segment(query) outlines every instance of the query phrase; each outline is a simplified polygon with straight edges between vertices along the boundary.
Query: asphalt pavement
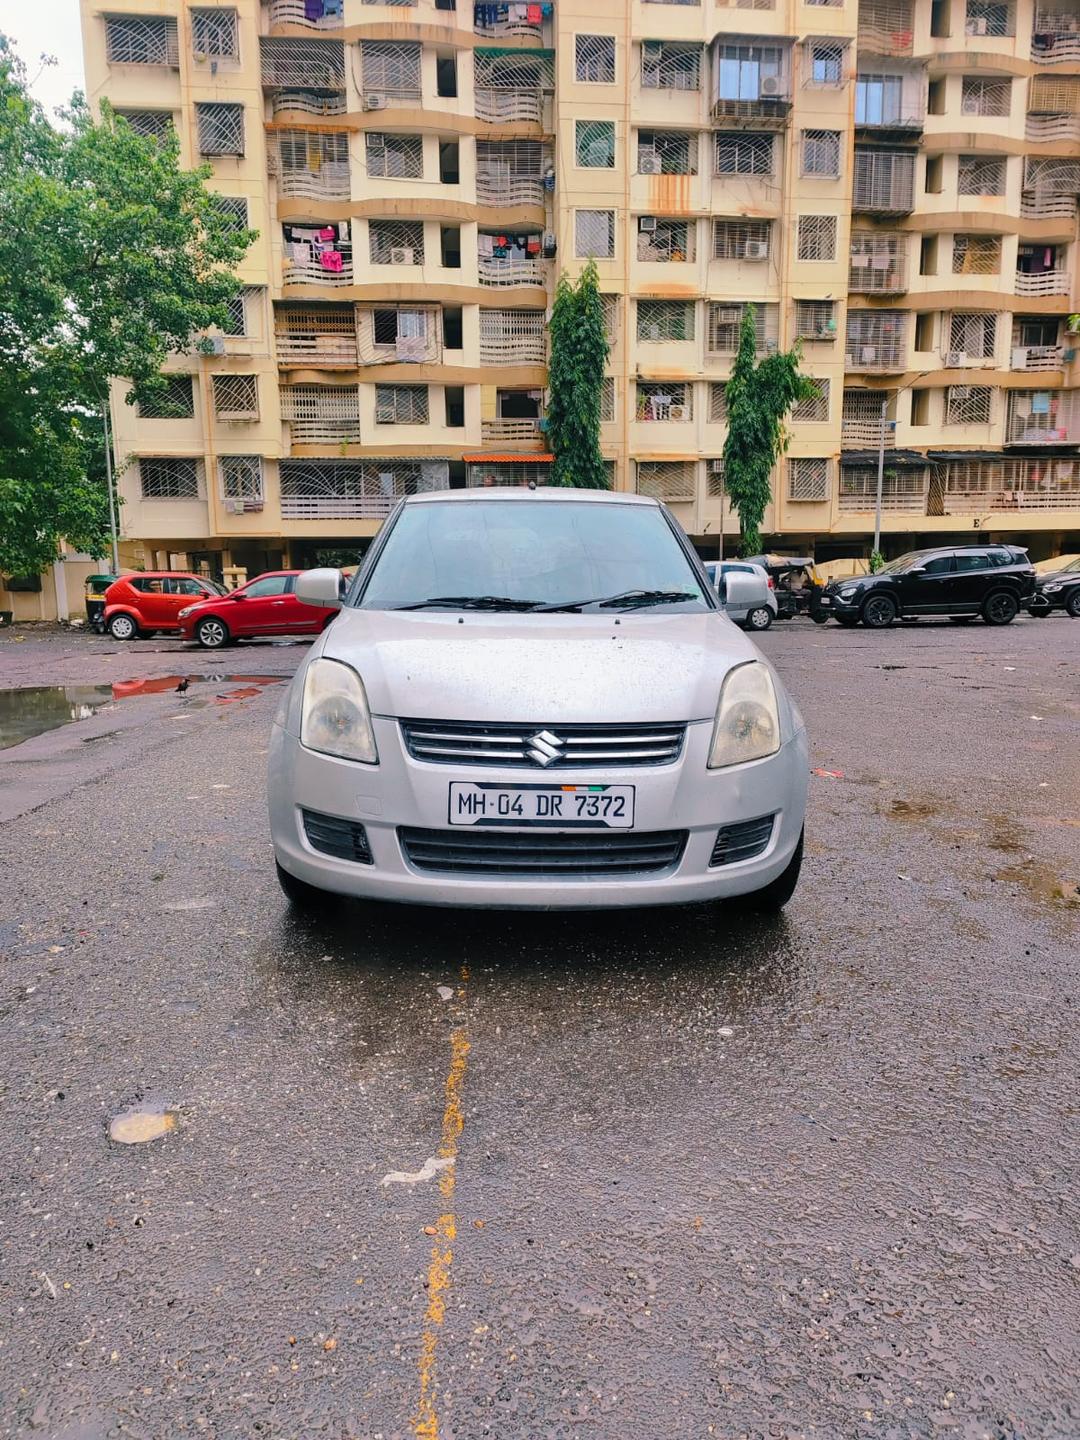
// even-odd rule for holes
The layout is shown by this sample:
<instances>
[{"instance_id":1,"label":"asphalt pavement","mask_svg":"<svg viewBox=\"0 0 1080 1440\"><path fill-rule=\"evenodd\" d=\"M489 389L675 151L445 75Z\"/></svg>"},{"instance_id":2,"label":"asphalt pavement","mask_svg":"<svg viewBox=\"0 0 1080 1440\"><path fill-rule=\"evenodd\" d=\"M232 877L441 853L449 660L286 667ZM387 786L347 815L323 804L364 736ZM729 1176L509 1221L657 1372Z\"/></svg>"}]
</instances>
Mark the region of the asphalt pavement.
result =
<instances>
[{"instance_id":1,"label":"asphalt pavement","mask_svg":"<svg viewBox=\"0 0 1080 1440\"><path fill-rule=\"evenodd\" d=\"M1075 1440L1080 1433L1080 1225L1077 1212L1080 899L1080 624L1056 617L997 630L923 623L876 633L790 622L761 637L807 718L813 749L807 857L797 897L774 923L719 909L551 917L346 907L326 924L294 919L274 882L263 791L269 717L304 646L256 644L212 658L164 639L126 647L87 634L0 632L0 688L90 688L85 716L10 745L17 704L0 711L0 953L0 1435L83 1440L202 1436L233 1440L651 1440L958 1437L962 1440ZM38 693L40 713L63 720L67 699ZM182 696L165 677L196 676Z\"/></svg>"}]
</instances>

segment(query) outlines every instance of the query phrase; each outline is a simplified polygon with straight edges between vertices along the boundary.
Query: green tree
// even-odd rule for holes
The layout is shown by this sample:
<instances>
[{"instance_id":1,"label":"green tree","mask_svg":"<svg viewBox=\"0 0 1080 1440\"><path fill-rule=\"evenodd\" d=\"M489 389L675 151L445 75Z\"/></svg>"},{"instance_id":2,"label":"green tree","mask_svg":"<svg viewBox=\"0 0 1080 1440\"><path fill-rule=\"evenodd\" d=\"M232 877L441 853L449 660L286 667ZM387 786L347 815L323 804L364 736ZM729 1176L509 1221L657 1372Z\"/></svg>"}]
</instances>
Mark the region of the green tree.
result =
<instances>
[{"instance_id":1,"label":"green tree","mask_svg":"<svg viewBox=\"0 0 1080 1440\"><path fill-rule=\"evenodd\" d=\"M742 318L738 349L731 377L725 390L728 430L723 453L725 489L740 519L740 550L744 556L761 553L760 526L771 495L771 475L776 461L786 450L789 437L784 421L791 408L801 400L812 398L818 393L813 381L800 373L801 350L798 344L790 351L773 353L758 362L754 306L747 305Z\"/></svg>"},{"instance_id":2,"label":"green tree","mask_svg":"<svg viewBox=\"0 0 1080 1440\"><path fill-rule=\"evenodd\" d=\"M558 282L549 329L550 339L548 438L554 457L552 481L556 484L585 488L605 489L608 483L599 443L602 378L609 350L595 262L589 260L575 284L564 273Z\"/></svg>"},{"instance_id":3,"label":"green tree","mask_svg":"<svg viewBox=\"0 0 1080 1440\"><path fill-rule=\"evenodd\" d=\"M102 443L102 419L112 379L133 378L131 403L161 386L161 366L170 353L190 351L198 332L227 323L227 303L241 288L233 272L254 234L227 223L205 183L211 170L182 171L177 141L142 137L105 105L97 122L78 95L58 129L27 93L25 71L5 38L0 38L0 572L37 573L56 557L61 539L100 555L106 550L107 498L93 450Z\"/></svg>"}]
</instances>

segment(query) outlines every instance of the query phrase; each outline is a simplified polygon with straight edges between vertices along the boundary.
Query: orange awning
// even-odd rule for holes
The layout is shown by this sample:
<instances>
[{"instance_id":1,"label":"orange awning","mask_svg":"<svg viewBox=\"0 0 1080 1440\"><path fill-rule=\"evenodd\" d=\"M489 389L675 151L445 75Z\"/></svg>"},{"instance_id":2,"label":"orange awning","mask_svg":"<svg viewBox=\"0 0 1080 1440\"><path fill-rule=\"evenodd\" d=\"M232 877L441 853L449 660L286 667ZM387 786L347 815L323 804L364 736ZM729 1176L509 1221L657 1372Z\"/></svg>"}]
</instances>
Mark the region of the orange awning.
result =
<instances>
[{"instance_id":1,"label":"orange awning","mask_svg":"<svg viewBox=\"0 0 1080 1440\"><path fill-rule=\"evenodd\" d=\"M465 463L551 463L555 459L553 454L532 452L527 454L466 454L461 457Z\"/></svg>"}]
</instances>

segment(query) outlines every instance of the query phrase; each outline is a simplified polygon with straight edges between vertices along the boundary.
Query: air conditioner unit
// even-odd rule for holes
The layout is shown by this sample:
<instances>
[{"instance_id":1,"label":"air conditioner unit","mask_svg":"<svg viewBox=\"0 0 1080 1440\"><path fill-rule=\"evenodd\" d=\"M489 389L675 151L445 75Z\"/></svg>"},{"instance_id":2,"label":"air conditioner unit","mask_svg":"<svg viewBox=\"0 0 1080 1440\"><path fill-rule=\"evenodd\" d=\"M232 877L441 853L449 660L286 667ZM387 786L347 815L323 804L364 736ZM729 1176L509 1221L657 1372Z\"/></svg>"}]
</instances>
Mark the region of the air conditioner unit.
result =
<instances>
[{"instance_id":1,"label":"air conditioner unit","mask_svg":"<svg viewBox=\"0 0 1080 1440\"><path fill-rule=\"evenodd\" d=\"M654 149L643 147L639 149L638 162L639 173L646 174L661 174L661 159L659 153Z\"/></svg>"},{"instance_id":2,"label":"air conditioner unit","mask_svg":"<svg viewBox=\"0 0 1080 1440\"><path fill-rule=\"evenodd\" d=\"M782 98L784 93L784 84L782 78L775 76L766 76L761 79L759 89L761 98Z\"/></svg>"},{"instance_id":3,"label":"air conditioner unit","mask_svg":"<svg viewBox=\"0 0 1080 1440\"><path fill-rule=\"evenodd\" d=\"M643 233L654 233L657 228L657 217L644 215L639 217L639 231Z\"/></svg>"},{"instance_id":4,"label":"air conditioner unit","mask_svg":"<svg viewBox=\"0 0 1080 1440\"><path fill-rule=\"evenodd\" d=\"M1028 349L1025 347L1012 348L1011 355L1011 364L1010 368L1016 370L1023 370L1027 368L1028 354Z\"/></svg>"},{"instance_id":5,"label":"air conditioner unit","mask_svg":"<svg viewBox=\"0 0 1080 1440\"><path fill-rule=\"evenodd\" d=\"M988 31L988 19L985 17L972 18L968 23L968 33L974 35L985 36Z\"/></svg>"},{"instance_id":6,"label":"air conditioner unit","mask_svg":"<svg viewBox=\"0 0 1080 1440\"><path fill-rule=\"evenodd\" d=\"M384 95L378 94L370 94L364 96L363 103L365 111L378 111L386 108L387 104L387 99Z\"/></svg>"},{"instance_id":7,"label":"air conditioner unit","mask_svg":"<svg viewBox=\"0 0 1080 1440\"><path fill-rule=\"evenodd\" d=\"M393 407L376 407L375 414L375 424L392 424L395 420L395 412Z\"/></svg>"},{"instance_id":8,"label":"air conditioner unit","mask_svg":"<svg viewBox=\"0 0 1080 1440\"><path fill-rule=\"evenodd\" d=\"M225 511L230 514L240 514L244 513L245 503L242 499L228 498L224 502Z\"/></svg>"},{"instance_id":9,"label":"air conditioner unit","mask_svg":"<svg viewBox=\"0 0 1080 1440\"><path fill-rule=\"evenodd\" d=\"M750 240L745 243L744 252L744 259L754 261L762 261L768 258L768 245L766 241Z\"/></svg>"},{"instance_id":10,"label":"air conditioner unit","mask_svg":"<svg viewBox=\"0 0 1080 1440\"><path fill-rule=\"evenodd\" d=\"M741 311L737 308L720 308L715 313L715 323L722 325L738 324L741 319Z\"/></svg>"},{"instance_id":11,"label":"air conditioner unit","mask_svg":"<svg viewBox=\"0 0 1080 1440\"><path fill-rule=\"evenodd\" d=\"M644 328L644 334L642 338L652 341L659 341L661 338L661 330L659 324L647 324Z\"/></svg>"},{"instance_id":12,"label":"air conditioner unit","mask_svg":"<svg viewBox=\"0 0 1080 1440\"><path fill-rule=\"evenodd\" d=\"M244 513L252 513L261 512L264 508L264 501L261 499L252 499L250 498L243 501L243 509Z\"/></svg>"},{"instance_id":13,"label":"air conditioner unit","mask_svg":"<svg viewBox=\"0 0 1080 1440\"><path fill-rule=\"evenodd\" d=\"M234 424L248 423L258 419L257 413L253 411L226 411L217 413L216 418L223 423Z\"/></svg>"},{"instance_id":14,"label":"air conditioner unit","mask_svg":"<svg viewBox=\"0 0 1080 1440\"><path fill-rule=\"evenodd\" d=\"M669 406L668 415L669 420L679 422L684 421L689 418L687 412L687 406L678 404Z\"/></svg>"},{"instance_id":15,"label":"air conditioner unit","mask_svg":"<svg viewBox=\"0 0 1080 1440\"><path fill-rule=\"evenodd\" d=\"M872 345L865 345L861 347L860 357L861 363L868 364L876 362L877 356L877 347Z\"/></svg>"},{"instance_id":16,"label":"air conditioner unit","mask_svg":"<svg viewBox=\"0 0 1080 1440\"><path fill-rule=\"evenodd\" d=\"M392 247L390 251L390 263L394 265L406 265L410 266L414 264L414 249L411 247Z\"/></svg>"},{"instance_id":17,"label":"air conditioner unit","mask_svg":"<svg viewBox=\"0 0 1080 1440\"><path fill-rule=\"evenodd\" d=\"M948 369L962 368L966 366L968 362L968 358L966 352L947 352L945 356L945 364Z\"/></svg>"}]
</instances>

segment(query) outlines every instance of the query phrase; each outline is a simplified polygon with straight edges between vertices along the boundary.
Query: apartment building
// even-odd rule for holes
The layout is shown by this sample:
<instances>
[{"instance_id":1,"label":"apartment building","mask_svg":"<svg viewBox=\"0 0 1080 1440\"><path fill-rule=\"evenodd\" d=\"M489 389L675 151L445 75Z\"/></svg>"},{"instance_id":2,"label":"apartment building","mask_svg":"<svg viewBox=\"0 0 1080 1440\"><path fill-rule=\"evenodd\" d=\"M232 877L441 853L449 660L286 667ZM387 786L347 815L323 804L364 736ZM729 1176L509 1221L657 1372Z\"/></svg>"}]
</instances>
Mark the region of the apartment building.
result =
<instances>
[{"instance_id":1,"label":"apartment building","mask_svg":"<svg viewBox=\"0 0 1080 1440\"><path fill-rule=\"evenodd\" d=\"M885 444L884 531L889 547L971 532L1028 543L1036 556L1076 542L1080 526L1080 369L1067 318L1076 310L1080 152L1080 0L738 0L545 0L541 3L367 3L363 0L82 0L88 89L148 135L178 131L184 164L211 163L223 225L249 224L260 233L242 265L243 291L226 328L171 364L168 404L149 414L112 397L127 553L147 564L255 570L365 543L400 495L435 487L544 480L550 464L545 438L546 320L558 273L597 259L612 349L603 388L602 444L614 487L663 497L708 554L738 530L723 490L724 394L745 306L753 303L761 354L799 339L819 393L796 410L764 528L780 547L816 546L820 558L864 549L872 532L879 444Z\"/></svg>"}]
</instances>

